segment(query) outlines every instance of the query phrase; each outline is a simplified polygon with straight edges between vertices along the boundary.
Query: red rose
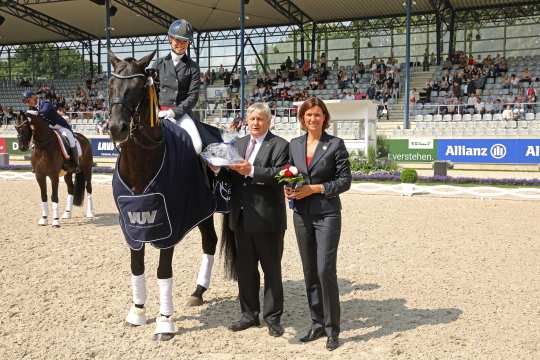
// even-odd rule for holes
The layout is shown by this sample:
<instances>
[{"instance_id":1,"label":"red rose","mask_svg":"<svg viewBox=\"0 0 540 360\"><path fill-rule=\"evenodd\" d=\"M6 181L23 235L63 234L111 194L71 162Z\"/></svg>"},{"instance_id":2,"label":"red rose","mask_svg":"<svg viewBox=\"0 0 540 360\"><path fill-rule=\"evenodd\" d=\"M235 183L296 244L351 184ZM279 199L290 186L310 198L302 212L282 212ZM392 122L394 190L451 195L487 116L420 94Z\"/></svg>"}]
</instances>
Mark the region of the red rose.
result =
<instances>
[{"instance_id":1,"label":"red rose","mask_svg":"<svg viewBox=\"0 0 540 360\"><path fill-rule=\"evenodd\" d=\"M290 164L286 164L284 167L284 169L288 170L292 165Z\"/></svg>"},{"instance_id":2,"label":"red rose","mask_svg":"<svg viewBox=\"0 0 540 360\"><path fill-rule=\"evenodd\" d=\"M290 170L286 169L284 173L284 176L287 177L293 177L293 174Z\"/></svg>"}]
</instances>

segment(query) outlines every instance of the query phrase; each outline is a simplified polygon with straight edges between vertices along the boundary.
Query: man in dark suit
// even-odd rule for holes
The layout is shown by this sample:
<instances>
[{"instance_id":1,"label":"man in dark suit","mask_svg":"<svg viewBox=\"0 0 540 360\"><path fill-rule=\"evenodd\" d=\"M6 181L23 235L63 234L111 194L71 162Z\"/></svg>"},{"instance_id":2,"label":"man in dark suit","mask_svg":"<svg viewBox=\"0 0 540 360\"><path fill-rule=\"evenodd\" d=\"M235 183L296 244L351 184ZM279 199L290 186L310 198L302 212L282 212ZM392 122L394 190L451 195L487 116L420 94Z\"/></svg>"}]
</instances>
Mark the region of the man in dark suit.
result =
<instances>
[{"instance_id":1,"label":"man in dark suit","mask_svg":"<svg viewBox=\"0 0 540 360\"><path fill-rule=\"evenodd\" d=\"M259 324L259 315L260 309L259 298L260 278L258 268L259 261L264 273L264 297L263 316L271 336L281 336L284 331L280 321L283 310L283 293L281 267L284 234L286 229L286 212L282 186L278 185L274 177L288 161L288 142L269 131L271 116L270 110L266 104L256 103L247 108L247 122L250 134L236 141L235 147L245 160L237 164L229 166L232 179L231 208L229 227L234 233L237 249L237 267L240 303L242 315L240 320L230 326L231 331L240 331Z\"/></svg>"}]
</instances>

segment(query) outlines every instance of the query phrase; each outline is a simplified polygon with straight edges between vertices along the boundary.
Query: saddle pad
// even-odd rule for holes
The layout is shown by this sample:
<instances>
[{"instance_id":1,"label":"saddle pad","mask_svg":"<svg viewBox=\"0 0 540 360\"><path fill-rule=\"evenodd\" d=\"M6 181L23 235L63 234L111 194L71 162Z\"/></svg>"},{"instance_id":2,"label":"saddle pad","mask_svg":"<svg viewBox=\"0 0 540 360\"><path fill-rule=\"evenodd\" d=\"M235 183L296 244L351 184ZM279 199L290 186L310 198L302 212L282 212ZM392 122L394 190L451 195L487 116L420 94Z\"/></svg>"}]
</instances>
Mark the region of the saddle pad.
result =
<instances>
[{"instance_id":1,"label":"saddle pad","mask_svg":"<svg viewBox=\"0 0 540 360\"><path fill-rule=\"evenodd\" d=\"M53 129L53 131L56 136L57 142L61 152L65 160L69 160L70 159L70 155L69 142L67 138L63 136L62 135L60 131L56 129ZM82 152L80 144L76 136L74 136L75 141L77 148L79 157L81 157L82 156Z\"/></svg>"},{"instance_id":2,"label":"saddle pad","mask_svg":"<svg viewBox=\"0 0 540 360\"><path fill-rule=\"evenodd\" d=\"M128 243L136 246L138 242L152 242L168 238L172 233L172 227L166 204L166 200L162 193L151 193L140 195L127 195L119 196L117 200L121 225Z\"/></svg>"},{"instance_id":3,"label":"saddle pad","mask_svg":"<svg viewBox=\"0 0 540 360\"><path fill-rule=\"evenodd\" d=\"M162 249L172 247L182 240L189 231L214 213L216 209L216 200L203 169L200 158L195 152L189 136L186 131L169 121L162 121L161 125L165 142L165 147L159 169L141 194L135 194L122 178L119 171L122 152L120 152L113 175L113 195L119 212L120 224L128 246L134 250L140 250L145 243L149 242L155 247Z\"/></svg>"}]
</instances>

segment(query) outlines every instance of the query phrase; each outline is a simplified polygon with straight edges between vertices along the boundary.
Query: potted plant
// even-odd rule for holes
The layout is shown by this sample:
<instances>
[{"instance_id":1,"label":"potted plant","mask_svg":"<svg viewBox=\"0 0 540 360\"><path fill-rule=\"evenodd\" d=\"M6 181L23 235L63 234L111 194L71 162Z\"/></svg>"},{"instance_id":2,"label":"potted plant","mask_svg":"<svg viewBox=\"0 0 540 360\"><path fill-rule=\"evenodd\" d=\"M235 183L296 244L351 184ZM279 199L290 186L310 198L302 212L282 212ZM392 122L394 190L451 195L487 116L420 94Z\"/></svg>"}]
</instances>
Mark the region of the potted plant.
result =
<instances>
[{"instance_id":1,"label":"potted plant","mask_svg":"<svg viewBox=\"0 0 540 360\"><path fill-rule=\"evenodd\" d=\"M416 170L414 169L403 169L400 174L400 179L402 183L402 195L412 196L413 195L417 192L417 189L415 185L418 179L418 175Z\"/></svg>"}]
</instances>

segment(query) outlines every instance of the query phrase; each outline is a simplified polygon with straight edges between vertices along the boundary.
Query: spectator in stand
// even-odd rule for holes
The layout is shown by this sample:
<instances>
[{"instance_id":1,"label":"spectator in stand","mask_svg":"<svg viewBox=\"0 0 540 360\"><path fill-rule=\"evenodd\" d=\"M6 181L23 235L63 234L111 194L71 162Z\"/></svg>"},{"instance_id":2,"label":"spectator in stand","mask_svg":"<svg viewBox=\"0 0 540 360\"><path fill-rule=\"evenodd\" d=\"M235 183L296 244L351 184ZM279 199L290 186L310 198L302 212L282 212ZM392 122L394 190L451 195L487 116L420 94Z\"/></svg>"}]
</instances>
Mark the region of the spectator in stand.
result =
<instances>
[{"instance_id":1,"label":"spectator in stand","mask_svg":"<svg viewBox=\"0 0 540 360\"><path fill-rule=\"evenodd\" d=\"M512 73L510 80L510 87L511 89L518 88L519 86L519 80L514 73L513 75Z\"/></svg>"},{"instance_id":2,"label":"spectator in stand","mask_svg":"<svg viewBox=\"0 0 540 360\"><path fill-rule=\"evenodd\" d=\"M513 120L513 113L511 105L506 105L506 106L503 112L502 111L502 116L503 120Z\"/></svg>"},{"instance_id":3,"label":"spectator in stand","mask_svg":"<svg viewBox=\"0 0 540 360\"><path fill-rule=\"evenodd\" d=\"M7 112L8 113L4 115L6 125L14 124L15 122L16 116L12 107L8 107Z\"/></svg>"},{"instance_id":4,"label":"spectator in stand","mask_svg":"<svg viewBox=\"0 0 540 360\"><path fill-rule=\"evenodd\" d=\"M226 87L230 86L231 80L231 75L227 68L226 70L225 68L223 75L224 85Z\"/></svg>"},{"instance_id":5,"label":"spectator in stand","mask_svg":"<svg viewBox=\"0 0 540 360\"><path fill-rule=\"evenodd\" d=\"M225 70L222 64L219 67L217 77L218 75L218 79L222 80L223 78L224 72Z\"/></svg>"},{"instance_id":6,"label":"spectator in stand","mask_svg":"<svg viewBox=\"0 0 540 360\"><path fill-rule=\"evenodd\" d=\"M335 57L335 59L333 61L332 66L332 70L337 71L339 67L339 57Z\"/></svg>"},{"instance_id":7,"label":"spectator in stand","mask_svg":"<svg viewBox=\"0 0 540 360\"><path fill-rule=\"evenodd\" d=\"M328 61L325 53L323 52L320 57L320 68L323 72L324 71L327 69L327 61Z\"/></svg>"},{"instance_id":8,"label":"spectator in stand","mask_svg":"<svg viewBox=\"0 0 540 360\"><path fill-rule=\"evenodd\" d=\"M418 100L419 98L419 96L416 88L413 88L410 94L409 99L410 103L414 106Z\"/></svg>"},{"instance_id":9,"label":"spectator in stand","mask_svg":"<svg viewBox=\"0 0 540 360\"><path fill-rule=\"evenodd\" d=\"M527 108L528 112L534 112L534 107L537 100L537 96L535 88L532 87L529 82L529 86L527 90Z\"/></svg>"},{"instance_id":10,"label":"spectator in stand","mask_svg":"<svg viewBox=\"0 0 540 360\"><path fill-rule=\"evenodd\" d=\"M289 55L285 61L285 65L287 70L289 69L293 69L293 64L292 60Z\"/></svg>"},{"instance_id":11,"label":"spectator in stand","mask_svg":"<svg viewBox=\"0 0 540 360\"><path fill-rule=\"evenodd\" d=\"M530 76L528 68L525 68L523 71L521 79L519 80L520 84L522 82L528 82L529 84L530 85L532 81L531 76Z\"/></svg>"},{"instance_id":12,"label":"spectator in stand","mask_svg":"<svg viewBox=\"0 0 540 360\"><path fill-rule=\"evenodd\" d=\"M4 115L5 116L3 107L0 104L0 126L4 124ZM5 124L6 126L7 124L7 123Z\"/></svg>"},{"instance_id":13,"label":"spectator in stand","mask_svg":"<svg viewBox=\"0 0 540 360\"><path fill-rule=\"evenodd\" d=\"M430 66L429 59L429 52L428 48L425 48L425 50L423 58L423 71L429 71Z\"/></svg>"}]
</instances>

